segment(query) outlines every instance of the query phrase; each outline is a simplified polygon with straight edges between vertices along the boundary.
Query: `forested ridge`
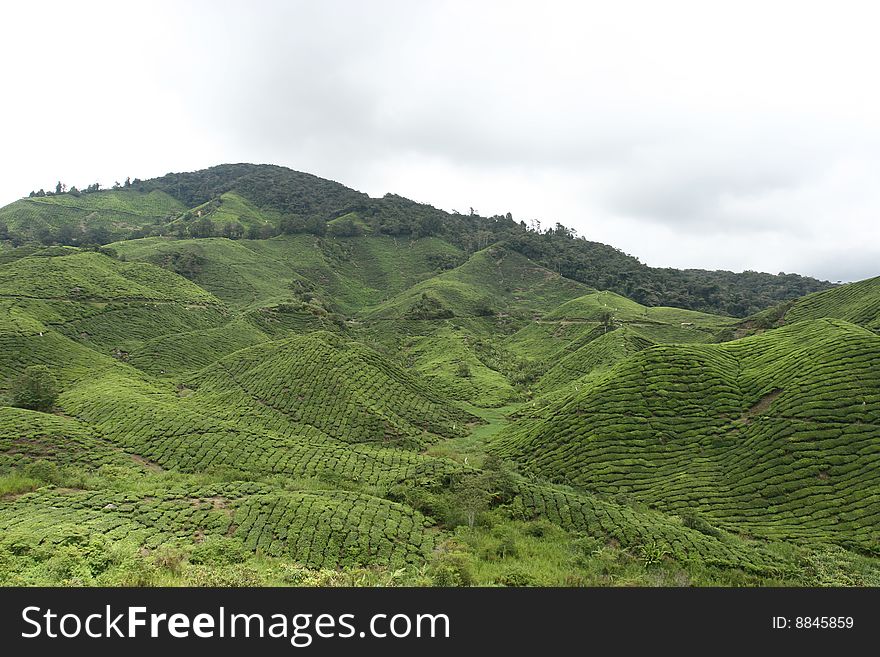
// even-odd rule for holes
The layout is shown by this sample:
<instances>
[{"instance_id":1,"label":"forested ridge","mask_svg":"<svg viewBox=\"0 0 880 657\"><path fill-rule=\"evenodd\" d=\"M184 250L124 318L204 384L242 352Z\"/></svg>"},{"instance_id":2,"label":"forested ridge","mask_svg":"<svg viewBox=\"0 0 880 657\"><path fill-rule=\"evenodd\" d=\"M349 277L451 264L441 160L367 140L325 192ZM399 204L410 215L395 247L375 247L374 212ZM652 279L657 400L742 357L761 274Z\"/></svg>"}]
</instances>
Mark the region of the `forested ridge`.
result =
<instances>
[{"instance_id":1,"label":"forested ridge","mask_svg":"<svg viewBox=\"0 0 880 657\"><path fill-rule=\"evenodd\" d=\"M525 255L546 268L597 289L611 290L647 305L666 305L744 317L781 302L830 287L829 283L791 273L783 274L653 268L613 247L578 236L560 222L542 229L540 222L517 220L509 213L486 217L473 213L450 213L391 194L375 199L332 181L273 165L226 164L193 173L171 173L150 180L129 179L103 192L96 183L74 194L59 182L56 192L31 192L32 196L0 210L0 237L20 246L29 241L76 246L99 245L122 239L156 236L267 239L279 234L308 234L350 237L370 233L413 239L437 235L469 254L498 243ZM60 211L67 219L56 218Z\"/></svg>"}]
</instances>

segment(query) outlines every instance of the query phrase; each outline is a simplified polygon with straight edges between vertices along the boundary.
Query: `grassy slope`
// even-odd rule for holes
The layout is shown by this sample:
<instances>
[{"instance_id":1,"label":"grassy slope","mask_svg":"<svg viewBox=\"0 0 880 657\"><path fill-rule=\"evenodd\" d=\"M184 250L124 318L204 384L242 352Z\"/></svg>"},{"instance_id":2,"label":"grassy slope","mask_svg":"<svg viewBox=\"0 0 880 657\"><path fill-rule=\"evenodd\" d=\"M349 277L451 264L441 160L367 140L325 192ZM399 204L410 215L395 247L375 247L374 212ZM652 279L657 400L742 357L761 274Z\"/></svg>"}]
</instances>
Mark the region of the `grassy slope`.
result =
<instances>
[{"instance_id":1,"label":"grassy slope","mask_svg":"<svg viewBox=\"0 0 880 657\"><path fill-rule=\"evenodd\" d=\"M876 546L880 491L872 461L877 455L880 420L880 338L847 322L822 320L800 323L767 334L720 345L656 347L639 352L583 388L512 426L494 443L494 450L517 460L528 471L605 494L625 493L672 512L696 509L721 522L770 537L820 537L869 548Z\"/></svg>"},{"instance_id":2,"label":"grassy slope","mask_svg":"<svg viewBox=\"0 0 880 657\"><path fill-rule=\"evenodd\" d=\"M419 306L424 296L436 302L435 316L442 314L453 317L476 317L494 314L530 317L548 310L570 299L590 291L587 287L540 267L518 253L498 247L491 247L475 254L463 265L414 286L377 307L368 317L374 320L381 319L420 318Z\"/></svg>"},{"instance_id":3,"label":"grassy slope","mask_svg":"<svg viewBox=\"0 0 880 657\"><path fill-rule=\"evenodd\" d=\"M46 321L54 318L52 305L22 307L18 300L4 302L0 338L4 344L0 373L5 381L30 364L47 363L61 379L60 409L70 418L0 407L0 443L4 449L2 484L20 492L40 490L0 505L0 523L7 541L38 541L48 546L74 543L97 532L109 540L138 541L150 548L171 540L237 539L248 550L260 549L266 554L292 556L310 567L378 563L400 565L427 558L435 539L418 512L369 495L327 489L289 494L272 487L233 486L220 506L218 493L202 494L184 479L184 490L176 493L154 483L162 496L114 492L112 481L143 481L164 477L163 468L179 472L236 472L248 479L282 474L291 477L318 478L364 486L403 479L416 473L455 469L454 464L397 449L346 445L344 439L379 440L405 434L423 441L426 429L452 433L451 418L462 428L467 416L413 393L431 394L406 373L356 345L333 345L314 337L305 344L324 348L320 355L289 342L285 348L300 355L299 366L321 376L334 372L341 386L356 378L338 374L348 365L360 377L370 374L358 389L358 399L330 415L319 412L334 383L305 384L300 370L291 379L281 360L269 359L283 369L276 374L277 385L301 386L314 397L316 422L326 421L319 430L305 421L274 427L247 422L266 408L260 400L240 395L247 371L236 372L242 379L221 381L224 368L209 370L197 381L206 389L192 395L146 376L127 364L72 341L26 312L38 310ZM40 293L51 296L52 304L63 304L67 324L89 310L82 304L55 298L54 292L83 277L90 281L89 294L95 298L136 299L161 296L164 290L151 276L130 278L82 272L99 261L91 257L54 258L51 283L41 283ZM197 354L173 351L164 357L186 361L179 368L193 367L192 359L208 362L225 350L196 330ZM122 270L155 273L150 265L114 264ZM181 279L173 286L186 301L193 285ZM244 323L245 341L266 338ZM253 373L252 385L266 385L265 372ZM15 261L16 272L33 272L29 262ZM155 338L144 343L147 349L170 342ZM69 482L63 490L42 487L55 482ZM160 270L159 282L178 277ZM98 490L85 491L93 481L102 482ZM177 302L168 295L158 309ZM226 365L245 362L246 352ZM230 394L239 401L231 413ZM268 423L285 416L279 411Z\"/></svg>"},{"instance_id":4,"label":"grassy slope","mask_svg":"<svg viewBox=\"0 0 880 657\"><path fill-rule=\"evenodd\" d=\"M544 311L584 293L588 288L543 269L518 253L498 248L490 248L477 253L460 266L413 285L365 314L364 320L379 343L397 340L389 348L403 358L407 364L430 379L437 388L452 398L467 401L481 407L498 407L517 399L519 395L510 379L520 357L516 350L503 349L502 338Z\"/></svg>"},{"instance_id":5,"label":"grassy slope","mask_svg":"<svg viewBox=\"0 0 880 657\"><path fill-rule=\"evenodd\" d=\"M125 263L97 253L80 252L69 255L51 258L35 257L23 258L0 267L0 298L71 299L106 301L139 301L143 300L197 304L218 304L218 300L201 288L157 267L139 263Z\"/></svg>"},{"instance_id":6,"label":"grassy slope","mask_svg":"<svg viewBox=\"0 0 880 657\"><path fill-rule=\"evenodd\" d=\"M658 307L646 307L631 300L611 292L604 291L591 293L563 304L546 315L544 319L550 321L571 321L600 322L606 314L612 323L620 325L626 324L638 327L646 335L655 335L666 341L694 342L711 340L717 332L726 327L732 326L735 320L710 314L676 308Z\"/></svg>"},{"instance_id":7,"label":"grassy slope","mask_svg":"<svg viewBox=\"0 0 880 657\"><path fill-rule=\"evenodd\" d=\"M285 434L306 433L305 428L313 428L340 441L353 443L370 442L387 445L406 444L420 447L440 436L450 437L464 433L465 423L474 418L450 406L421 381L367 347L324 333L313 334L267 343L239 351L201 372L190 383L198 391L185 401L190 408L216 407L221 414L249 427L264 426Z\"/></svg>"},{"instance_id":8,"label":"grassy slope","mask_svg":"<svg viewBox=\"0 0 880 657\"><path fill-rule=\"evenodd\" d=\"M319 238L309 235L294 235L254 241L246 240L232 241L220 238L176 241L159 238L150 238L114 244L113 248L128 259L152 261L166 253L194 252L204 260L203 270L193 279L234 308L253 309L290 301L295 296L290 283L300 280L317 295L347 314L352 314L436 273L430 257L439 254L457 255L459 251L441 240L430 238L413 241L382 237L356 238Z\"/></svg>"},{"instance_id":9,"label":"grassy slope","mask_svg":"<svg viewBox=\"0 0 880 657\"><path fill-rule=\"evenodd\" d=\"M104 227L112 234L152 225L172 218L186 210L185 206L167 194L158 190L145 193L132 190L108 190L95 193L83 194L78 197L68 194L38 198L24 198L0 209L0 221L17 233L33 235L38 228L45 226L56 229L65 223L85 227Z\"/></svg>"},{"instance_id":10,"label":"grassy slope","mask_svg":"<svg viewBox=\"0 0 880 657\"><path fill-rule=\"evenodd\" d=\"M685 567L690 581L731 582L806 581L791 550L738 535L746 531L767 540L829 541L866 551L876 542L876 481L865 474L876 450L876 359L873 335L841 322L808 322L726 345L650 346L655 341L703 342L728 325L727 320L676 309L649 309L583 288L500 248L483 251L455 270L437 273L434 256L461 257L457 250L438 240L339 239L292 236L259 241L145 239L114 245L131 260L151 260L166 250L195 249L205 260L195 284L152 265L61 249L14 254L1 263L0 296L0 392L25 365L42 362L56 370L62 386L58 416L0 407L0 490L18 491L0 505L0 528L14 541L70 544L95 534L153 549L172 543L196 550L201 541L231 541L245 550L313 567L425 563L443 554L450 534L431 517L436 511L395 492L398 487L459 480L482 462L486 440L540 479L515 479L500 525L458 534L477 555L495 553L501 532L512 532L521 553L478 559L477 572L484 583L610 583L614 577L643 583L648 562L661 583L677 582ZM549 405L508 422L503 405L521 396L514 379L518 359L542 360L551 365L537 387ZM425 293L454 315L434 320L407 317ZM357 321L328 334L324 306L353 314ZM596 543L572 566L570 554L580 535ZM448 399L474 401L468 408L487 422L466 433L474 418ZM608 334L595 315L611 303L615 320ZM678 517L695 508L706 519L695 525ZM846 576L856 578L852 553L846 553ZM302 305L303 289L319 301ZM382 354L350 338L368 339ZM27 577L45 577L36 565ZM560 529L541 528L548 519Z\"/></svg>"},{"instance_id":11,"label":"grassy slope","mask_svg":"<svg viewBox=\"0 0 880 657\"><path fill-rule=\"evenodd\" d=\"M540 379L535 388L539 391L550 391L572 383L584 377L606 370L627 357L656 344L645 338L634 329L624 326L624 327L604 333L568 354L560 358Z\"/></svg>"},{"instance_id":12,"label":"grassy slope","mask_svg":"<svg viewBox=\"0 0 880 657\"><path fill-rule=\"evenodd\" d=\"M832 318L842 319L869 329L876 333L880 332L880 276L853 283L842 285L781 304L758 313L740 322L736 332L736 336L752 335L760 331L807 319Z\"/></svg>"},{"instance_id":13,"label":"grassy slope","mask_svg":"<svg viewBox=\"0 0 880 657\"><path fill-rule=\"evenodd\" d=\"M20 333L18 329L28 324L30 335L54 331L105 353L123 353L150 339L173 333L207 329L225 324L227 311L220 300L196 285L170 272L145 263L125 263L97 253L79 252L63 256L45 257L37 255L20 258L0 266L0 306L7 311L3 314L13 333Z\"/></svg>"},{"instance_id":14,"label":"grassy slope","mask_svg":"<svg viewBox=\"0 0 880 657\"><path fill-rule=\"evenodd\" d=\"M796 301L784 315L784 322L790 323L808 319L827 317L839 318L868 328L876 332L880 332L880 277L873 278L810 295Z\"/></svg>"},{"instance_id":15,"label":"grassy slope","mask_svg":"<svg viewBox=\"0 0 880 657\"><path fill-rule=\"evenodd\" d=\"M259 228L268 225L273 225L277 226L281 218L281 214L270 209L262 209L257 207L247 199L233 192L226 192L214 200L193 208L192 212L198 216L199 212L210 219L218 232L223 230L228 223L239 223L246 229L254 226Z\"/></svg>"}]
</instances>

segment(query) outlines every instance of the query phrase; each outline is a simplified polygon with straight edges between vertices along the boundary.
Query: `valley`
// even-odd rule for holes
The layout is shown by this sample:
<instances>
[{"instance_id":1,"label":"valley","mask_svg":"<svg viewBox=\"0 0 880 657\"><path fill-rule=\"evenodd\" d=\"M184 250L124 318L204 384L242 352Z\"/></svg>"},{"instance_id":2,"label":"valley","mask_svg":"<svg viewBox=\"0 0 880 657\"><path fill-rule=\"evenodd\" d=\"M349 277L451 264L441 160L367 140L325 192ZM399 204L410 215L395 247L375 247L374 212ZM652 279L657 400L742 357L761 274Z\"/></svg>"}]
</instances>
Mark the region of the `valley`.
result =
<instances>
[{"instance_id":1,"label":"valley","mask_svg":"<svg viewBox=\"0 0 880 657\"><path fill-rule=\"evenodd\" d=\"M0 211L9 236L0 249L0 574L15 585L208 585L609 586L880 585L880 278L837 286L794 275L654 270L609 247L557 232L536 233L508 218L453 215L391 195L378 200L323 179L278 167L227 165L130 184L130 188L23 199Z\"/></svg>"}]
</instances>

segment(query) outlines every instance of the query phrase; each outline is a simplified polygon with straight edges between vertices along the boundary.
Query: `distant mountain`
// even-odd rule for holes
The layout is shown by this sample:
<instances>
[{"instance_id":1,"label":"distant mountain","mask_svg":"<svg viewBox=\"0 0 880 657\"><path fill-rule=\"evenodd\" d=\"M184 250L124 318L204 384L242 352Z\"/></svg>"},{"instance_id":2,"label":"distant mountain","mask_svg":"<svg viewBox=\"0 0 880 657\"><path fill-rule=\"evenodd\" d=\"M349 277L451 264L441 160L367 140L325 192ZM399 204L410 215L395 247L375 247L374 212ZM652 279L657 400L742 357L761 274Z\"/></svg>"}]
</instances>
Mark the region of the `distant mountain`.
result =
<instances>
[{"instance_id":1,"label":"distant mountain","mask_svg":"<svg viewBox=\"0 0 880 657\"><path fill-rule=\"evenodd\" d=\"M592 288L616 292L647 306L672 306L741 317L751 315L781 302L831 287L830 283L798 275L652 268L612 247L573 236L572 231L559 224L543 231L534 231L508 214L488 217L450 213L391 194L375 199L333 181L274 165L226 164L195 172L171 173L154 179L129 181L111 190L70 191L57 194L40 191L0 209L0 239L17 246L28 244L85 246L153 236L202 239L221 236L229 239L267 240L281 234L308 234L320 237L386 236L409 240L435 236L464 253L460 258L437 262L448 267L462 263L462 258L496 244L524 255L545 268Z\"/></svg>"}]
</instances>

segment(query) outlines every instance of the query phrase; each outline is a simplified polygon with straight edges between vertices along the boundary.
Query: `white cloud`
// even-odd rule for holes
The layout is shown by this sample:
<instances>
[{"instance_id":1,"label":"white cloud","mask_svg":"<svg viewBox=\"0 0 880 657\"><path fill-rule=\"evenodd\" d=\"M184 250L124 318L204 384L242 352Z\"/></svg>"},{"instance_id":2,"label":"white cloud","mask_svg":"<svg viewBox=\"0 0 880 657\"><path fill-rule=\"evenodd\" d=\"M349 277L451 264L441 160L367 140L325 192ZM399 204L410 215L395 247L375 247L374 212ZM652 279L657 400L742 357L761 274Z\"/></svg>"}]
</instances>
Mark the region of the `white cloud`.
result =
<instances>
[{"instance_id":1,"label":"white cloud","mask_svg":"<svg viewBox=\"0 0 880 657\"><path fill-rule=\"evenodd\" d=\"M880 90L873 82L880 44L873 36L878 11L868 2L664 2L522 3L500 2L350 2L47 3L21 3L7 8L0 48L4 93L0 203L59 179L75 184L148 176L232 161L273 162L331 178L375 195L390 191L450 209L502 212L572 225L589 238L606 241L655 265L801 272L836 279L876 276L880 253L877 225L880 196L872 176L880 164Z\"/></svg>"}]
</instances>

